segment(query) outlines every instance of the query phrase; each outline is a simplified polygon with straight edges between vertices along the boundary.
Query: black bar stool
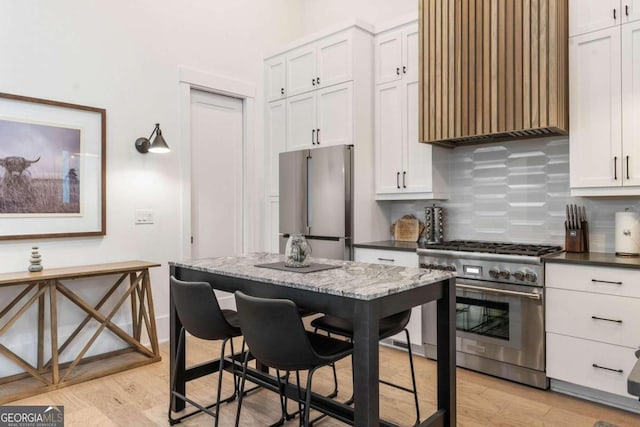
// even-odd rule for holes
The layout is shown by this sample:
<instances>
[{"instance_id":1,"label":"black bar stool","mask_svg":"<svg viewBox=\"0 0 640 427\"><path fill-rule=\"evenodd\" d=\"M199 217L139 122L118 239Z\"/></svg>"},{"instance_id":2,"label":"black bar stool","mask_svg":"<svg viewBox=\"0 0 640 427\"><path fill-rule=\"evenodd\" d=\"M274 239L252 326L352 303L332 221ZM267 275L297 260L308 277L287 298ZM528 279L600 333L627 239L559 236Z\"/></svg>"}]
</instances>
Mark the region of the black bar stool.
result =
<instances>
[{"instance_id":1,"label":"black bar stool","mask_svg":"<svg viewBox=\"0 0 640 427\"><path fill-rule=\"evenodd\" d=\"M335 362L351 354L354 348L350 342L335 339L313 333L305 330L302 319L294 302L284 299L272 299L251 297L236 290L236 300L241 328L250 352L259 361L279 371L295 371L298 385L300 389L299 371L306 370L308 374L301 422L305 426L309 425L312 380L314 372L319 368ZM243 371L240 389L236 420L236 427L239 425L240 415L249 354L247 352L243 365ZM298 396L299 406L303 402L302 397Z\"/></svg>"},{"instance_id":2,"label":"black bar stool","mask_svg":"<svg viewBox=\"0 0 640 427\"><path fill-rule=\"evenodd\" d=\"M188 417L203 412L215 417L215 426L217 427L219 419L217 415L221 403L226 403L234 400L238 394L239 385L235 373L235 362L230 358L225 356L225 349L227 342L230 342L232 356L234 353L232 337L242 336L237 312L232 310L221 310L212 287L207 282L187 282L179 280L171 275L170 286L178 316L183 325L180 331L176 357L176 364L181 363L184 357L183 345L185 338L185 331L201 339L210 340L222 340L216 402L208 406L204 406L175 391L176 369L171 380L171 398L176 397L185 401L199 409L178 418L172 418L171 402L169 406L168 416L170 424L173 425ZM234 367L234 393L225 399L221 399L222 378L224 370L225 360ZM216 412L210 411L212 407L216 407Z\"/></svg>"},{"instance_id":3,"label":"black bar stool","mask_svg":"<svg viewBox=\"0 0 640 427\"><path fill-rule=\"evenodd\" d=\"M408 347L408 351L411 373L412 389L380 379L380 382L387 385L413 394L416 411L416 426L420 423L419 403L418 400L410 337L406 327L410 319L411 314L411 310L407 310L402 312L380 319L379 324L379 340L385 339L403 331L406 335ZM318 330L322 330L330 334L340 335L353 341L353 324L348 320L333 316L325 315L312 321L311 326ZM338 385L336 380L334 384L337 392ZM349 398L348 405L353 401Z\"/></svg>"}]
</instances>

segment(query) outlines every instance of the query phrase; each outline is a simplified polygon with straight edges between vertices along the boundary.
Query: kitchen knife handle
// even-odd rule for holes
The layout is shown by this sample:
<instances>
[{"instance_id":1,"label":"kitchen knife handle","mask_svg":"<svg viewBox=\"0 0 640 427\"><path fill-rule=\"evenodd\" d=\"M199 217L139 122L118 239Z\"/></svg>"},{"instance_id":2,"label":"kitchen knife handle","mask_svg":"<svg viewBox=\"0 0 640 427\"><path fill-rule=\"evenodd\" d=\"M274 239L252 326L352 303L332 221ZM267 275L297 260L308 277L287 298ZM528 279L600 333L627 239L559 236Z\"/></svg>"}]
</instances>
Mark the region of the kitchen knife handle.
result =
<instances>
[{"instance_id":1,"label":"kitchen knife handle","mask_svg":"<svg viewBox=\"0 0 640 427\"><path fill-rule=\"evenodd\" d=\"M315 145L315 140L316 130L314 129L312 129L312 145Z\"/></svg>"},{"instance_id":2,"label":"kitchen knife handle","mask_svg":"<svg viewBox=\"0 0 640 427\"><path fill-rule=\"evenodd\" d=\"M403 184L403 188L406 188L406 171L403 171L403 179L402 177Z\"/></svg>"},{"instance_id":3,"label":"kitchen knife handle","mask_svg":"<svg viewBox=\"0 0 640 427\"><path fill-rule=\"evenodd\" d=\"M614 180L617 180L617 156L614 156Z\"/></svg>"},{"instance_id":4,"label":"kitchen knife handle","mask_svg":"<svg viewBox=\"0 0 640 427\"><path fill-rule=\"evenodd\" d=\"M396 183L397 181L397 188L400 189L399 176L400 178L400 172L397 172Z\"/></svg>"}]
</instances>

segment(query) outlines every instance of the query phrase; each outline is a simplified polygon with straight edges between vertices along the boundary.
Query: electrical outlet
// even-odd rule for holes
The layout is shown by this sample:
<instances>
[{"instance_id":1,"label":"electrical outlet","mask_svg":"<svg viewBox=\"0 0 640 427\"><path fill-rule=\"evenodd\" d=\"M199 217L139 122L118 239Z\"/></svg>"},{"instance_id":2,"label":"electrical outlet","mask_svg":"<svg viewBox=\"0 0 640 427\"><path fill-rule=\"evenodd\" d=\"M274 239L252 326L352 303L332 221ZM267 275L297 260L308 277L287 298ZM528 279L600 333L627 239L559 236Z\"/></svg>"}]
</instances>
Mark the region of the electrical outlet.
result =
<instances>
[{"instance_id":1,"label":"electrical outlet","mask_svg":"<svg viewBox=\"0 0 640 427\"><path fill-rule=\"evenodd\" d=\"M154 211L148 210L136 210L135 213L135 224L152 224L154 223L155 215Z\"/></svg>"}]
</instances>

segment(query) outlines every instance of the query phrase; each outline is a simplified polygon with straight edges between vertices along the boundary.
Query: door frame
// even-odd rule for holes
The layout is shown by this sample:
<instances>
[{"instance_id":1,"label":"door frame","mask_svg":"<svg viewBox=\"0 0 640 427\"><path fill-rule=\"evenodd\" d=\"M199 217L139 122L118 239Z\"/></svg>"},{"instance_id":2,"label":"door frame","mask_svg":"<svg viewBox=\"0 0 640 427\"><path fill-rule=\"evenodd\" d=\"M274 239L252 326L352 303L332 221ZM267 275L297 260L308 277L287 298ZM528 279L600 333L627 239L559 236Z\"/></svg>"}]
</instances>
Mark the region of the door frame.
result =
<instances>
[{"instance_id":1,"label":"door frame","mask_svg":"<svg viewBox=\"0 0 640 427\"><path fill-rule=\"evenodd\" d=\"M238 98L242 101L243 111L243 138L241 150L242 163L241 184L242 197L241 201L242 221L241 231L242 239L241 246L243 254L248 251L250 231L259 227L251 227L251 220L248 207L251 199L248 194L250 189L248 183L252 182L248 172L254 168L249 168L247 154L256 146L255 135L255 121L256 87L248 83L188 68L179 67L179 90L180 132L182 144L179 156L181 184L180 191L181 214L180 223L180 258L185 259L191 257L191 151L191 90L193 89L214 94Z\"/></svg>"}]
</instances>

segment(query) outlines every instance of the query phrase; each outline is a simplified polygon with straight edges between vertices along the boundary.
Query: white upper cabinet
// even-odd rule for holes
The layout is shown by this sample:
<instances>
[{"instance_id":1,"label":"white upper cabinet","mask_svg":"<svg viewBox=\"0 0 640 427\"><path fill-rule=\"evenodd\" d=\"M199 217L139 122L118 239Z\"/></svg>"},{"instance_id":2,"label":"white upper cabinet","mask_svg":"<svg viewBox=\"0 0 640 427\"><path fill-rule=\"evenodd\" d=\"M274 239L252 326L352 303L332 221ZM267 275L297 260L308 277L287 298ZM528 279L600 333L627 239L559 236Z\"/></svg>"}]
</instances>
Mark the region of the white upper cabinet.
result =
<instances>
[{"instance_id":1,"label":"white upper cabinet","mask_svg":"<svg viewBox=\"0 0 640 427\"><path fill-rule=\"evenodd\" d=\"M622 1L623 23L633 22L640 19L640 0L624 0Z\"/></svg>"},{"instance_id":2,"label":"white upper cabinet","mask_svg":"<svg viewBox=\"0 0 640 427\"><path fill-rule=\"evenodd\" d=\"M417 24L410 24L399 30L390 31L377 37L375 43L375 76L376 84L384 83L401 79L407 77L411 80L417 80L418 76L418 64L419 36Z\"/></svg>"},{"instance_id":3,"label":"white upper cabinet","mask_svg":"<svg viewBox=\"0 0 640 427\"><path fill-rule=\"evenodd\" d=\"M620 186L622 174L620 169L621 153L621 138L620 27L611 28L570 38L570 77L569 81L570 97L570 117L571 123L570 146L571 188L606 187Z\"/></svg>"},{"instance_id":4,"label":"white upper cabinet","mask_svg":"<svg viewBox=\"0 0 640 427\"><path fill-rule=\"evenodd\" d=\"M402 31L395 31L376 38L375 45L375 80L377 84L385 83L401 79L402 49Z\"/></svg>"},{"instance_id":5,"label":"white upper cabinet","mask_svg":"<svg viewBox=\"0 0 640 427\"><path fill-rule=\"evenodd\" d=\"M623 22L623 12L621 0L569 0L569 35L570 37L619 25ZM625 5L632 2L629 0L624 0Z\"/></svg>"},{"instance_id":6,"label":"white upper cabinet","mask_svg":"<svg viewBox=\"0 0 640 427\"><path fill-rule=\"evenodd\" d=\"M310 148L315 145L317 128L316 111L317 106L316 95L315 91L287 98L286 102L287 106L287 118L286 125L287 129L286 138L286 151L296 150Z\"/></svg>"},{"instance_id":7,"label":"white upper cabinet","mask_svg":"<svg viewBox=\"0 0 640 427\"><path fill-rule=\"evenodd\" d=\"M273 101L282 99L286 97L286 58L283 54L265 61L265 88L267 101Z\"/></svg>"},{"instance_id":8,"label":"white upper cabinet","mask_svg":"<svg viewBox=\"0 0 640 427\"><path fill-rule=\"evenodd\" d=\"M315 89L317 76L316 67L316 49L315 45L308 45L292 51L287 56L287 88L289 92L286 96L291 96L309 91Z\"/></svg>"},{"instance_id":9,"label":"white upper cabinet","mask_svg":"<svg viewBox=\"0 0 640 427\"><path fill-rule=\"evenodd\" d=\"M291 96L351 80L352 76L352 35L347 32L325 38L292 51L287 56L287 80L288 96Z\"/></svg>"},{"instance_id":10,"label":"white upper cabinet","mask_svg":"<svg viewBox=\"0 0 640 427\"><path fill-rule=\"evenodd\" d=\"M622 166L621 164L623 186L640 186L640 20L622 26L622 130Z\"/></svg>"},{"instance_id":11,"label":"white upper cabinet","mask_svg":"<svg viewBox=\"0 0 640 427\"><path fill-rule=\"evenodd\" d=\"M266 106L265 131L266 148L267 162L268 190L269 195L277 195L279 191L279 184L278 180L279 172L279 153L286 151L286 105L284 99L279 101L269 102Z\"/></svg>"},{"instance_id":12,"label":"white upper cabinet","mask_svg":"<svg viewBox=\"0 0 640 427\"><path fill-rule=\"evenodd\" d=\"M317 105L317 115L316 146L324 146L344 144L351 144L353 141L353 108L352 103L353 99L352 84L349 82L318 90L316 95Z\"/></svg>"},{"instance_id":13,"label":"white upper cabinet","mask_svg":"<svg viewBox=\"0 0 640 427\"><path fill-rule=\"evenodd\" d=\"M448 150L419 142L419 112L418 67L419 48L418 27L415 22L389 31L377 36L375 42L375 60L376 84L374 89L375 101L375 120L376 200L437 199L448 198L447 189L447 167Z\"/></svg>"}]
</instances>

